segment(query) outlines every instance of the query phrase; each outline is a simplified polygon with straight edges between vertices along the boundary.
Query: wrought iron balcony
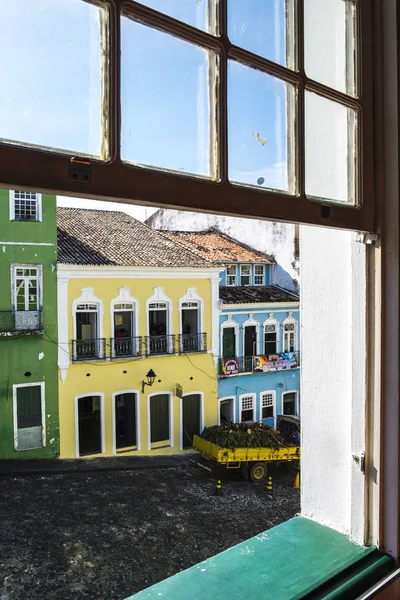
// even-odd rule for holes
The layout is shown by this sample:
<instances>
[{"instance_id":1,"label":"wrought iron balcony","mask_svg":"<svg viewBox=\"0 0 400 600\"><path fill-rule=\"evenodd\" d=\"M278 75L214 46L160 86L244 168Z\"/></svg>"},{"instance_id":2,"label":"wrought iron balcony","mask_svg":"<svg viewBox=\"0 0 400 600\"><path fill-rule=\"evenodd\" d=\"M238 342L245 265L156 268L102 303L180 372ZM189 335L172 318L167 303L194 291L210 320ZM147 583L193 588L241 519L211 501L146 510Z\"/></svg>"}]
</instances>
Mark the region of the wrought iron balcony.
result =
<instances>
[{"instance_id":1,"label":"wrought iron balcony","mask_svg":"<svg viewBox=\"0 0 400 600\"><path fill-rule=\"evenodd\" d=\"M0 311L0 334L30 334L43 331L43 318L42 310L37 310L35 311Z\"/></svg>"},{"instance_id":2,"label":"wrought iron balcony","mask_svg":"<svg viewBox=\"0 0 400 600\"><path fill-rule=\"evenodd\" d=\"M72 340L72 361L79 361L96 360L101 359L105 360L106 356L106 341L103 337L99 339L85 340Z\"/></svg>"},{"instance_id":3,"label":"wrought iron balcony","mask_svg":"<svg viewBox=\"0 0 400 600\"><path fill-rule=\"evenodd\" d=\"M148 336L145 338L146 346L146 355L163 354L175 354L175 335L161 335L159 336Z\"/></svg>"},{"instance_id":4,"label":"wrought iron balcony","mask_svg":"<svg viewBox=\"0 0 400 600\"><path fill-rule=\"evenodd\" d=\"M292 369L300 366L300 352L286 352L278 354L258 356L252 356L220 359L219 364L219 376L223 378L244 373L266 373Z\"/></svg>"},{"instance_id":5,"label":"wrought iron balcony","mask_svg":"<svg viewBox=\"0 0 400 600\"><path fill-rule=\"evenodd\" d=\"M142 337L126 337L122 338L110 338L111 358L132 357L139 356L143 354L142 349Z\"/></svg>"},{"instance_id":6,"label":"wrought iron balcony","mask_svg":"<svg viewBox=\"0 0 400 600\"><path fill-rule=\"evenodd\" d=\"M200 333L198 334L182 334L178 336L179 352L181 354L185 353L202 352L207 352L207 333Z\"/></svg>"}]
</instances>

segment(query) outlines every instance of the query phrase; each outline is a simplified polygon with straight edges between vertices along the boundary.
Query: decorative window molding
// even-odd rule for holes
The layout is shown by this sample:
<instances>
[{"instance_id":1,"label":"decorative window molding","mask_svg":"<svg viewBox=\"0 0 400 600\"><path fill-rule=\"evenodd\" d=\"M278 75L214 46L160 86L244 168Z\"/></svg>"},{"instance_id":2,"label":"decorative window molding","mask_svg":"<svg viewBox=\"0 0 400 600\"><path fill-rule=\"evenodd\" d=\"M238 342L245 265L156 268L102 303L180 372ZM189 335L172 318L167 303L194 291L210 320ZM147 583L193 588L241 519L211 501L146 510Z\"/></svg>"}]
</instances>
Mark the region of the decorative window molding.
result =
<instances>
[{"instance_id":1,"label":"decorative window molding","mask_svg":"<svg viewBox=\"0 0 400 600\"><path fill-rule=\"evenodd\" d=\"M45 404L45 382L33 382L35 383L19 384L13 385L13 410L14 432L14 447L16 451L22 451L46 447ZM35 417L32 415L22 415L18 415L18 390L30 387L40 387L40 408L41 412L39 422L40 424L29 426L29 422L21 423L22 418L26 421ZM18 426L18 421L23 426Z\"/></svg>"},{"instance_id":2,"label":"decorative window molding","mask_svg":"<svg viewBox=\"0 0 400 600\"><path fill-rule=\"evenodd\" d=\"M241 264L240 267L240 285L243 286L247 286L251 285L251 265L249 264Z\"/></svg>"},{"instance_id":3,"label":"decorative window molding","mask_svg":"<svg viewBox=\"0 0 400 600\"><path fill-rule=\"evenodd\" d=\"M94 294L94 288L91 287L81 288L82 293L80 297L73 300L72 305L73 331L73 340L77 340L77 318L76 316L78 312L89 312L97 314L97 324L96 326L97 330L93 339L101 339L103 330L103 303L101 299L97 298ZM102 352L100 346L98 349L98 354L97 358L101 358Z\"/></svg>"},{"instance_id":4,"label":"decorative window molding","mask_svg":"<svg viewBox=\"0 0 400 600\"><path fill-rule=\"evenodd\" d=\"M137 299L130 294L130 288L124 286L124 287L119 288L119 293L117 297L111 300L110 306L111 326L111 338L115 337L114 336L114 312L119 310L126 311L132 310L133 314L133 321L132 319L133 328L132 337L139 336L139 303Z\"/></svg>"},{"instance_id":5,"label":"decorative window molding","mask_svg":"<svg viewBox=\"0 0 400 600\"><path fill-rule=\"evenodd\" d=\"M220 328L220 356L223 357L223 329L228 328L234 328L235 332L235 356L238 357L239 355L239 324L232 319L232 314L228 314L225 321L221 323Z\"/></svg>"},{"instance_id":6,"label":"decorative window molding","mask_svg":"<svg viewBox=\"0 0 400 600\"><path fill-rule=\"evenodd\" d=\"M268 390L260 393L260 420L273 418L274 422L274 428L276 424L276 390ZM268 414L271 412L273 414Z\"/></svg>"},{"instance_id":7,"label":"decorative window molding","mask_svg":"<svg viewBox=\"0 0 400 600\"><path fill-rule=\"evenodd\" d=\"M260 322L254 319L254 313L249 313L249 318L243 322L242 327L243 328L242 343L243 353L242 351L243 358L245 355L245 328L248 327L252 327L252 326L256 328L256 354L260 353Z\"/></svg>"},{"instance_id":8,"label":"decorative window molding","mask_svg":"<svg viewBox=\"0 0 400 600\"><path fill-rule=\"evenodd\" d=\"M255 420L256 414L255 416L256 404L256 394L251 393L249 394L244 394L239 396L239 422L247 421L251 421Z\"/></svg>"},{"instance_id":9,"label":"decorative window molding","mask_svg":"<svg viewBox=\"0 0 400 600\"><path fill-rule=\"evenodd\" d=\"M254 266L254 285L256 286L261 285L259 286L265 285L265 265L263 264L257 264L255 265Z\"/></svg>"},{"instance_id":10,"label":"decorative window molding","mask_svg":"<svg viewBox=\"0 0 400 600\"><path fill-rule=\"evenodd\" d=\"M11 264L11 283L12 287L11 291L12 307L14 311L37 311L41 310L43 306L42 283L42 265L34 264ZM32 294L29 293L31 285L37 287L33 287L36 291L34 295L36 299L34 302L35 306L33 307L31 298ZM23 306L20 305L21 301L21 294L17 294L22 288L24 289L23 300Z\"/></svg>"},{"instance_id":11,"label":"decorative window molding","mask_svg":"<svg viewBox=\"0 0 400 600\"><path fill-rule=\"evenodd\" d=\"M9 195L9 218L13 221L19 221L42 222L42 197L41 193L26 191L10 190Z\"/></svg>"},{"instance_id":12,"label":"decorative window molding","mask_svg":"<svg viewBox=\"0 0 400 600\"><path fill-rule=\"evenodd\" d=\"M283 331L283 341L282 352L296 352L298 349L298 322L293 316L292 312L289 312L289 316L284 320L282 325Z\"/></svg>"},{"instance_id":13,"label":"decorative window molding","mask_svg":"<svg viewBox=\"0 0 400 600\"><path fill-rule=\"evenodd\" d=\"M237 282L237 266L238 265L235 264L231 265L227 265L226 270L226 285L229 286L236 286Z\"/></svg>"},{"instance_id":14,"label":"decorative window molding","mask_svg":"<svg viewBox=\"0 0 400 600\"><path fill-rule=\"evenodd\" d=\"M279 321L273 317L273 313L271 311L268 318L263 323L263 351L265 355L271 354L275 354L279 352L279 331L280 333ZM267 341L267 343L271 345L271 348L273 343L275 344L275 350L272 352L267 352L266 343L265 339L266 335L271 335L271 339L275 332L275 343L273 340Z\"/></svg>"},{"instance_id":15,"label":"decorative window molding","mask_svg":"<svg viewBox=\"0 0 400 600\"><path fill-rule=\"evenodd\" d=\"M180 334L184 334L182 327L182 310L198 310L198 334L203 333L204 321L204 302L200 295L197 292L195 287L187 288L185 295L179 299L180 325Z\"/></svg>"}]
</instances>

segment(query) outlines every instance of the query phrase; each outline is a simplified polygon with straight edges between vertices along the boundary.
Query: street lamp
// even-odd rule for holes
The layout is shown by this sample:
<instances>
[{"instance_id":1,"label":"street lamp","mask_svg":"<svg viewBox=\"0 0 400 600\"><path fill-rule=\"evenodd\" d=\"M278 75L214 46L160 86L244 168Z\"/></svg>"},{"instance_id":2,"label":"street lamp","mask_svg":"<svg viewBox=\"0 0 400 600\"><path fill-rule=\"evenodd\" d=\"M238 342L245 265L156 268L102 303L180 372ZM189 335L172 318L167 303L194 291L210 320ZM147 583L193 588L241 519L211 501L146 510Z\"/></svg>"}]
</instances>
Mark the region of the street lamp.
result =
<instances>
[{"instance_id":1,"label":"street lamp","mask_svg":"<svg viewBox=\"0 0 400 600\"><path fill-rule=\"evenodd\" d=\"M147 380L147 382L146 383L143 379L142 382L142 393L144 393L144 389L146 385L151 386L152 386L155 380L156 376L155 372L151 369L150 369L146 376Z\"/></svg>"}]
</instances>

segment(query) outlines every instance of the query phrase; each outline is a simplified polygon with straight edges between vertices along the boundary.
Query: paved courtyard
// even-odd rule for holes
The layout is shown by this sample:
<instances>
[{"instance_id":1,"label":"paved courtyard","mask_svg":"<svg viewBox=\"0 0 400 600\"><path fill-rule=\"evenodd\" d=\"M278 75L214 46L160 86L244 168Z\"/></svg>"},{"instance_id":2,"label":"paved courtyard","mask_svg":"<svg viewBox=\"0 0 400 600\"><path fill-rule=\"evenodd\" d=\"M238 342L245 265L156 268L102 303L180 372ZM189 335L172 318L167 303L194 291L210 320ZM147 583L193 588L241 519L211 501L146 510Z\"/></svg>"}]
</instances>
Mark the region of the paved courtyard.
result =
<instances>
[{"instance_id":1,"label":"paved courtyard","mask_svg":"<svg viewBox=\"0 0 400 600\"><path fill-rule=\"evenodd\" d=\"M215 478L209 473L190 463L172 468L40 475L0 477L0 600L121 600L169 576L290 518L299 511L299 490L292 488L294 474L285 466L273 473L274 497L270 497L263 484L253 484L241 478L238 473L229 472L223 480L223 496L214 496Z\"/></svg>"}]
</instances>

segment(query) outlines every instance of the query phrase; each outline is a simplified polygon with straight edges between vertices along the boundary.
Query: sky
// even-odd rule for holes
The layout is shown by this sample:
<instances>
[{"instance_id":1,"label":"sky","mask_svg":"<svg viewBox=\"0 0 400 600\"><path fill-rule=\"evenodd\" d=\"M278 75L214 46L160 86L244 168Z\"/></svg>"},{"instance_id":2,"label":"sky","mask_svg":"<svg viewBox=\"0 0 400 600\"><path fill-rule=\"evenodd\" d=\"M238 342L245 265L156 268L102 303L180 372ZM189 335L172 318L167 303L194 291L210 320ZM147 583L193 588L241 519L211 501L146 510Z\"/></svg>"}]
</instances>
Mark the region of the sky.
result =
<instances>
[{"instance_id":1,"label":"sky","mask_svg":"<svg viewBox=\"0 0 400 600\"><path fill-rule=\"evenodd\" d=\"M2 22L0 76L4 88L0 98L0 138L66 150L72 153L100 156L102 139L102 108L101 21L103 9L82 0L1 0ZM210 97L208 86L210 67L217 57L211 52L122 16L121 46L122 96L121 157L125 161L211 177L213 173L210 151L212 136ZM288 189L287 148L287 99L290 95L286 83L230 60L228 74L229 177L232 181L284 190ZM283 64L285 60L285 0L228 0L229 18L229 36L234 43ZM207 29L207 0L142 0L144 4L165 12L201 29ZM136 213L145 214L145 209L139 208Z\"/></svg>"}]
</instances>

